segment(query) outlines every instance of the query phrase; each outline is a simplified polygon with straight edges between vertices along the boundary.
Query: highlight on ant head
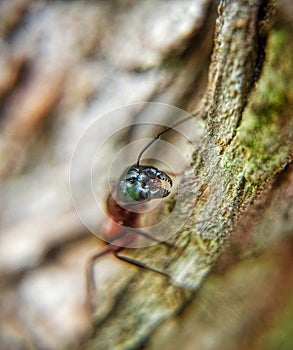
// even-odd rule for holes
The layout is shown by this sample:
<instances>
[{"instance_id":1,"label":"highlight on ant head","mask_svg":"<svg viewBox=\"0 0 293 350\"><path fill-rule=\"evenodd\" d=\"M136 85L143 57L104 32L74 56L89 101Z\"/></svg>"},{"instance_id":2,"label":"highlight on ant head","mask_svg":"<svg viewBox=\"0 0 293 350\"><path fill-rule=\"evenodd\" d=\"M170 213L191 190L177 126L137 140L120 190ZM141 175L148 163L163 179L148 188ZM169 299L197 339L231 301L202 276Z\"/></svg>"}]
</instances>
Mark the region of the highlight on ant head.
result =
<instances>
[{"instance_id":1,"label":"highlight on ant head","mask_svg":"<svg viewBox=\"0 0 293 350\"><path fill-rule=\"evenodd\" d=\"M130 198L135 201L142 202L149 201L153 199L160 199L165 197L169 195L171 191L172 184L172 180L167 174L153 166L141 165L134 164L126 169L121 176L119 182L119 186L118 197L121 202L127 202Z\"/></svg>"}]
</instances>

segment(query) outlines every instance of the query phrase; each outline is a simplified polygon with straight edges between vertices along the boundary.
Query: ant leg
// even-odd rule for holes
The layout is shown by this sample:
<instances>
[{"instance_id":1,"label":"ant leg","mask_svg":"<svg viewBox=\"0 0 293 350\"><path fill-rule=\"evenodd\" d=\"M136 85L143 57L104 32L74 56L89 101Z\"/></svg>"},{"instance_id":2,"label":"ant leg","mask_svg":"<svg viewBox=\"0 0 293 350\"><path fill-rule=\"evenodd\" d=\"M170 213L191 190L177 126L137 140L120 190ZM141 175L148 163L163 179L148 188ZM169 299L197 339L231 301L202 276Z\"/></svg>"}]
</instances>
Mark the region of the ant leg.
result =
<instances>
[{"instance_id":1,"label":"ant leg","mask_svg":"<svg viewBox=\"0 0 293 350\"><path fill-rule=\"evenodd\" d=\"M119 249L119 247L111 246L113 245L108 245L105 249L95 254L91 257L89 259L87 263L87 281L86 291L87 295L86 304L87 309L89 310L92 315L95 310L95 306L96 288L94 273L94 267L97 260L107 254L112 253L115 249Z\"/></svg>"},{"instance_id":2,"label":"ant leg","mask_svg":"<svg viewBox=\"0 0 293 350\"><path fill-rule=\"evenodd\" d=\"M118 252L119 251L114 251L113 253L115 257L119 258L118 259L133 265L138 267L144 269L160 274L169 279L171 278L168 274L164 272L150 267L144 263L134 259L124 256L119 255Z\"/></svg>"},{"instance_id":3,"label":"ant leg","mask_svg":"<svg viewBox=\"0 0 293 350\"><path fill-rule=\"evenodd\" d=\"M162 241L143 231L138 230L133 228L129 228L129 230L130 230L136 234L144 237L152 241L156 242L165 246L170 249L174 248L175 246L165 241Z\"/></svg>"}]
</instances>

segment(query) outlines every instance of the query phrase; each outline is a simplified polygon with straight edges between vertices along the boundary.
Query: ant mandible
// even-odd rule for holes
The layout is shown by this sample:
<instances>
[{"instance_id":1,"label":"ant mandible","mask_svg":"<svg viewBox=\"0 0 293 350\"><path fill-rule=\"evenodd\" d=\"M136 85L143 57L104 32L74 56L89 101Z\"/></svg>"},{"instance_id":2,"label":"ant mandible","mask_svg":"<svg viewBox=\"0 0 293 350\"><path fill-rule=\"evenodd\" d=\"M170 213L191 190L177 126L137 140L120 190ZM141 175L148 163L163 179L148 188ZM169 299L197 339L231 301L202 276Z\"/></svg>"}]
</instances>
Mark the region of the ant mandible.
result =
<instances>
[{"instance_id":1,"label":"ant mandible","mask_svg":"<svg viewBox=\"0 0 293 350\"><path fill-rule=\"evenodd\" d=\"M132 210L138 207L142 209L146 203L154 199L161 199L167 197L171 192L173 182L170 176L166 173L151 165L140 165L141 159L146 150L159 139L162 135L171 130L176 126L190 119L196 115L190 114L189 116L175 123L171 126L158 133L141 151L138 156L136 163L126 168L122 174L116 187L114 193L109 193L107 200L107 212L108 216L111 220L104 235L109 244L101 251L91 257L88 263L87 274L87 284L88 299L91 310L92 308L95 289L94 268L96 261L105 255L111 253L120 260L136 266L162 275L169 279L170 277L167 273L153 268L140 261L134 259L120 254L125 248L129 246L140 236L164 245L168 248L173 248L172 244L162 241L143 231L138 229L139 225L140 213Z\"/></svg>"}]
</instances>

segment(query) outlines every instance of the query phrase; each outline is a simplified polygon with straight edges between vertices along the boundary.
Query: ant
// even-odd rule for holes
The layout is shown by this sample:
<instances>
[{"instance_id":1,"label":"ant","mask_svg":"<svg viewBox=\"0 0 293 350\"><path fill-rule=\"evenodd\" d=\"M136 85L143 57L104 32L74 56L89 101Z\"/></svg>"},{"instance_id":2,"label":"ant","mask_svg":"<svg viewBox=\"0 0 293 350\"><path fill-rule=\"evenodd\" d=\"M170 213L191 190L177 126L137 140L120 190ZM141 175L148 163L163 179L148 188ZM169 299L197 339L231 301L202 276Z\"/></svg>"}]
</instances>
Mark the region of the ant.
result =
<instances>
[{"instance_id":1,"label":"ant","mask_svg":"<svg viewBox=\"0 0 293 350\"><path fill-rule=\"evenodd\" d=\"M170 176L165 172L151 165L141 165L141 159L146 150L150 147L164 134L171 130L176 126L190 119L196 115L191 114L187 117L182 119L158 133L139 153L136 163L126 168L122 174L116 187L113 193L110 192L107 199L107 213L110 220L105 236L109 244L104 249L91 257L88 263L87 276L87 280L88 302L92 311L93 301L95 289L94 272L94 266L97 260L107 254L112 253L117 259L147 270L152 271L170 279L170 276L166 273L151 267L142 262L120 254L123 250L136 240L140 236L148 239L151 241L165 245L169 249L174 247L172 244L162 241L143 231L138 229L139 225L140 213L133 210L138 208L143 209L147 202L157 199L161 199L167 197L171 192L173 182Z\"/></svg>"}]
</instances>

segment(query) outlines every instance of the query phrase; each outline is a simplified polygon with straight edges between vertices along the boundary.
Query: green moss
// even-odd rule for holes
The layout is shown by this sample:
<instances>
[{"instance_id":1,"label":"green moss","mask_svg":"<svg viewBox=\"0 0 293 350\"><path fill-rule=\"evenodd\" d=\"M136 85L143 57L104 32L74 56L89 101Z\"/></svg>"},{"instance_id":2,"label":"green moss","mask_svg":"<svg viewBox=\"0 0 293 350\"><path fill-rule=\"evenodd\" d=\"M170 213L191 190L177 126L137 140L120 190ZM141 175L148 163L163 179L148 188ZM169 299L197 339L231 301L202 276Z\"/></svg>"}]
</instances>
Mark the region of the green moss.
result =
<instances>
[{"instance_id":1,"label":"green moss","mask_svg":"<svg viewBox=\"0 0 293 350\"><path fill-rule=\"evenodd\" d=\"M263 180L278 170L285 162L289 152L289 147L288 143L289 135L286 135L286 130L290 133L290 128L285 119L289 117L290 111L290 107L293 101L293 61L292 54L293 50L292 37L290 31L283 28L279 28L272 31L268 44L266 63L260 80L251 94L249 104L243 115L243 120L236 137L234 141L238 144L238 153L241 149L243 161L243 173L246 179L253 183L257 183ZM229 168L233 167L233 161L235 154L227 157L226 161ZM239 162L238 154L236 156Z\"/></svg>"}]
</instances>

